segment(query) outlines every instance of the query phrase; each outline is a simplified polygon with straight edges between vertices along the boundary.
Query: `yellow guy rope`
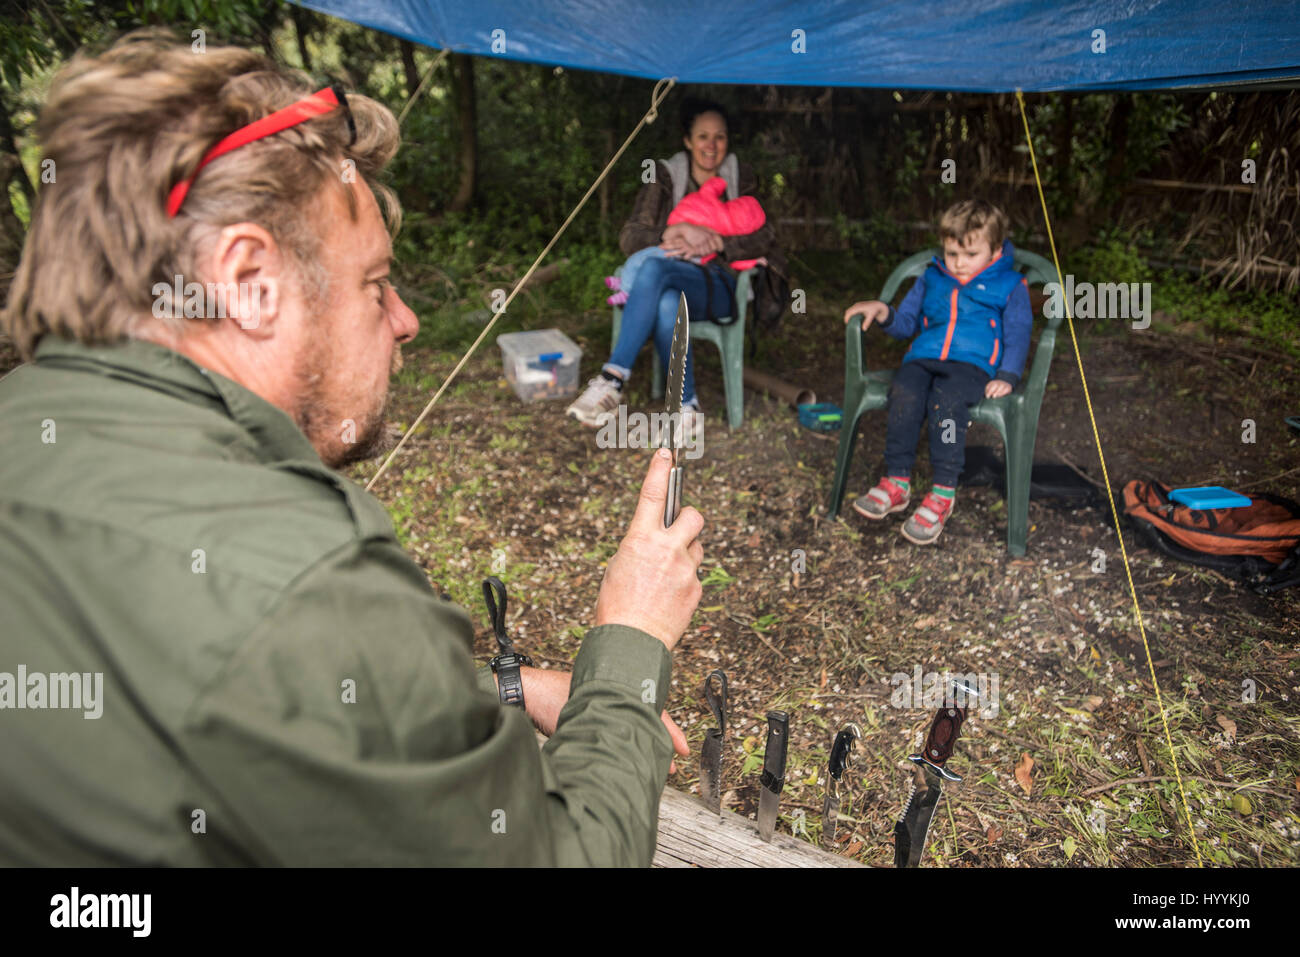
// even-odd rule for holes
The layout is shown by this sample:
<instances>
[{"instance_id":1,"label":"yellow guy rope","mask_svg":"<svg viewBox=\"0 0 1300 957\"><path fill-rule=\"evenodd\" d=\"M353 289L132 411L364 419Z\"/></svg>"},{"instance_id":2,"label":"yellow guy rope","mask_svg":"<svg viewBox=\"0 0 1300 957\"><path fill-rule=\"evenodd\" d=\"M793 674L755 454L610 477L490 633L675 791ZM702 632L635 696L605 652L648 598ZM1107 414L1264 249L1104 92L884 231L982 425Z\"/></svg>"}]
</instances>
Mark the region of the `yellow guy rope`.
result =
<instances>
[{"instance_id":1,"label":"yellow guy rope","mask_svg":"<svg viewBox=\"0 0 1300 957\"><path fill-rule=\"evenodd\" d=\"M1098 453L1133 604L1134 611L1140 632L1170 754L1192 844L1199 866L1204 866L1193 826L1159 685L1157 680L1123 538L1095 418L1070 310L1070 304L1062 288L1062 300L1083 388L1084 397ZM1058 257L1029 129L1022 91L1017 90L1016 95L1019 106L1053 259L1058 279L1062 279Z\"/></svg>"},{"instance_id":2,"label":"yellow guy rope","mask_svg":"<svg viewBox=\"0 0 1300 957\"><path fill-rule=\"evenodd\" d=\"M396 456L494 326L514 298L530 279L541 263L643 127L657 118L659 107L676 82L676 78L664 78L657 82L654 88L650 107L600 174L523 276L516 284L508 297L449 375L417 419L407 430L397 445L384 460L379 469L366 485L367 492L372 489Z\"/></svg>"}]
</instances>

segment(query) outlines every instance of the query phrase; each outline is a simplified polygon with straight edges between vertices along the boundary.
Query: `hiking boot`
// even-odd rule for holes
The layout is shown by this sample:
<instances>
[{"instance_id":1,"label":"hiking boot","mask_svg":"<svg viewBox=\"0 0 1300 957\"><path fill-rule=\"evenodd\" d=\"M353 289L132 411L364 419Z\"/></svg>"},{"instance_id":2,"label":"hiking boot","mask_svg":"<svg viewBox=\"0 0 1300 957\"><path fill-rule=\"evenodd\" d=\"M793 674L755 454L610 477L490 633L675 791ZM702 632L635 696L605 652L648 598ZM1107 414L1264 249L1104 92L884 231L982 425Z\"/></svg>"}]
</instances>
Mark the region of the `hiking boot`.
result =
<instances>
[{"instance_id":1,"label":"hiking boot","mask_svg":"<svg viewBox=\"0 0 1300 957\"><path fill-rule=\"evenodd\" d=\"M621 391L611 380L601 375L591 379L583 393L566 409L566 414L591 427L599 427L605 418L614 414L621 403Z\"/></svg>"},{"instance_id":2,"label":"hiking boot","mask_svg":"<svg viewBox=\"0 0 1300 957\"><path fill-rule=\"evenodd\" d=\"M906 509L910 501L910 490L902 487L886 476L867 494L858 498L853 504L854 510L865 517L875 520L881 519L890 514Z\"/></svg>"},{"instance_id":3,"label":"hiking boot","mask_svg":"<svg viewBox=\"0 0 1300 957\"><path fill-rule=\"evenodd\" d=\"M932 544L939 537L953 509L955 499L944 499L931 493L927 494L922 503L902 526L901 533L910 542L920 545Z\"/></svg>"}]
</instances>

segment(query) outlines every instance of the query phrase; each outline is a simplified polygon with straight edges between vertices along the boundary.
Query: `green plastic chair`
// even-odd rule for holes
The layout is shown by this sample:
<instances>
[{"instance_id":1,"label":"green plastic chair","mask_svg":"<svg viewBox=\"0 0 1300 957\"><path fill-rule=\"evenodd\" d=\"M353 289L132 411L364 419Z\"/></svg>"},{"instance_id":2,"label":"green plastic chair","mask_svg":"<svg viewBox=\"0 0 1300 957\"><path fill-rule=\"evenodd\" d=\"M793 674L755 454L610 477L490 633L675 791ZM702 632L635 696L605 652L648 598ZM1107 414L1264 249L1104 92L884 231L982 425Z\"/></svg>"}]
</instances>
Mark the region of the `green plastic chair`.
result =
<instances>
[{"instance_id":1,"label":"green plastic chair","mask_svg":"<svg viewBox=\"0 0 1300 957\"><path fill-rule=\"evenodd\" d=\"M739 272L736 285L735 300L740 314L735 322L725 325L710 321L691 321L689 325L692 344L702 341L713 342L720 350L728 424L731 429L738 429L743 422L744 402L743 387L744 343L745 323L752 277L756 269ZM651 344L653 366L652 377L652 398L662 398L665 390L666 373L657 351ZM616 306L613 311L612 342L617 342L622 322L622 308ZM614 274L621 275L621 268Z\"/></svg>"},{"instance_id":2,"label":"green plastic chair","mask_svg":"<svg viewBox=\"0 0 1300 957\"><path fill-rule=\"evenodd\" d=\"M1040 336L1029 373L1011 394L997 399L984 399L970 408L970 420L995 427L1002 438L1006 455L1007 545L1012 556L1023 556L1026 550L1030 480L1038 419L1061 316L1049 319ZM894 370L865 370L863 363L863 335L859 320L853 319L846 325L846 355L844 411L834 479L829 502L830 517L839 516L856 441L858 421L865 411L886 408ZM932 249L910 256L890 274L878 299L890 303L905 280L921 275L932 258L940 254L940 249ZM1055 267L1042 256L1016 248L1013 263L1031 285L1059 281Z\"/></svg>"}]
</instances>

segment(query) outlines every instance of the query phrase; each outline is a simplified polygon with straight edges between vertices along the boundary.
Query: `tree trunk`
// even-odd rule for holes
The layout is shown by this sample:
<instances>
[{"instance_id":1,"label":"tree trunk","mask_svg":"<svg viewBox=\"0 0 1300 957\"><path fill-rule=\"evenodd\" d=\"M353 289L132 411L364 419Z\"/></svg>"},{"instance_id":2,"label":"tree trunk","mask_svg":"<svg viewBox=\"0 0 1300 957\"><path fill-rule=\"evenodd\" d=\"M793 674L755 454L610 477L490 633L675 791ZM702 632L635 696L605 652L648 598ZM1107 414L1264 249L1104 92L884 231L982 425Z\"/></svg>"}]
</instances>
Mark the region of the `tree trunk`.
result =
<instances>
[{"instance_id":1,"label":"tree trunk","mask_svg":"<svg viewBox=\"0 0 1300 957\"><path fill-rule=\"evenodd\" d=\"M1059 187L1066 197L1072 189L1074 179L1072 167L1072 151L1074 128L1074 113L1075 99L1070 93L1060 93L1062 108L1060 119L1056 132L1057 138L1054 163L1057 167Z\"/></svg>"},{"instance_id":2,"label":"tree trunk","mask_svg":"<svg viewBox=\"0 0 1300 957\"><path fill-rule=\"evenodd\" d=\"M401 40L399 44L405 79L407 96L408 100L414 96L419 86L420 78L415 59L414 45L410 41Z\"/></svg>"},{"instance_id":3,"label":"tree trunk","mask_svg":"<svg viewBox=\"0 0 1300 957\"><path fill-rule=\"evenodd\" d=\"M463 212L471 206L476 191L477 173L476 99L475 94L472 57L453 53L450 57L453 82L458 135L459 181L457 190L448 207L449 212Z\"/></svg>"},{"instance_id":4,"label":"tree trunk","mask_svg":"<svg viewBox=\"0 0 1300 957\"><path fill-rule=\"evenodd\" d=\"M598 189L599 211L599 230L600 242L604 246L609 240L610 194L610 177L607 177L600 182ZM607 126L604 131L604 153L606 160L613 155L615 147L615 131Z\"/></svg>"},{"instance_id":5,"label":"tree trunk","mask_svg":"<svg viewBox=\"0 0 1300 957\"><path fill-rule=\"evenodd\" d=\"M290 11L294 26L298 50L303 70L312 71L312 64L306 41L310 29L307 19L307 13L303 8L295 4L290 6Z\"/></svg>"},{"instance_id":6,"label":"tree trunk","mask_svg":"<svg viewBox=\"0 0 1300 957\"><path fill-rule=\"evenodd\" d=\"M11 171L10 176L17 181L28 199L29 208L34 204L35 196L35 190L21 162L20 156L16 143L16 135L13 128L7 102L0 99L0 152L12 155L17 162L16 170ZM6 185L10 178L6 177Z\"/></svg>"},{"instance_id":7,"label":"tree trunk","mask_svg":"<svg viewBox=\"0 0 1300 957\"><path fill-rule=\"evenodd\" d=\"M1103 201L1112 208L1121 195L1125 182L1125 174L1127 163L1127 142L1129 134L1130 119L1133 111L1133 96L1129 93L1118 93L1109 121L1108 138L1110 145L1110 153L1107 162L1103 187Z\"/></svg>"},{"instance_id":8,"label":"tree trunk","mask_svg":"<svg viewBox=\"0 0 1300 957\"><path fill-rule=\"evenodd\" d=\"M12 179L26 175L17 156L12 154L0 154L0 188L4 188L4 201L0 203L0 304L7 301L9 288L20 259L25 235L22 224L13 211L9 196L9 186Z\"/></svg>"}]
</instances>

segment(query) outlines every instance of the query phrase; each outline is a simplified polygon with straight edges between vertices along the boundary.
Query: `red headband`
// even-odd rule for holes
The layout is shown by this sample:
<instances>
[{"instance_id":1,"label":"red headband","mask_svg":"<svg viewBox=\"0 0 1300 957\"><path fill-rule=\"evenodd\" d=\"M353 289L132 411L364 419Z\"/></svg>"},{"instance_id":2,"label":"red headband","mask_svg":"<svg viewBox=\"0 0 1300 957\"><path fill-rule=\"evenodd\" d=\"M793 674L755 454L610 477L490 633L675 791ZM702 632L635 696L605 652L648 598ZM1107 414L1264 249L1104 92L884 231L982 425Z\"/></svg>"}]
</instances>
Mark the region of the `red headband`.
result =
<instances>
[{"instance_id":1,"label":"red headband","mask_svg":"<svg viewBox=\"0 0 1300 957\"><path fill-rule=\"evenodd\" d=\"M192 184L200 171L213 160L235 149L257 140L274 134L332 110L341 105L346 112L353 143L356 137L356 127L344 94L336 87L327 87L287 107L251 123L226 136L208 151L190 176L174 185L168 197L167 212L169 218L174 218L180 209Z\"/></svg>"}]
</instances>

